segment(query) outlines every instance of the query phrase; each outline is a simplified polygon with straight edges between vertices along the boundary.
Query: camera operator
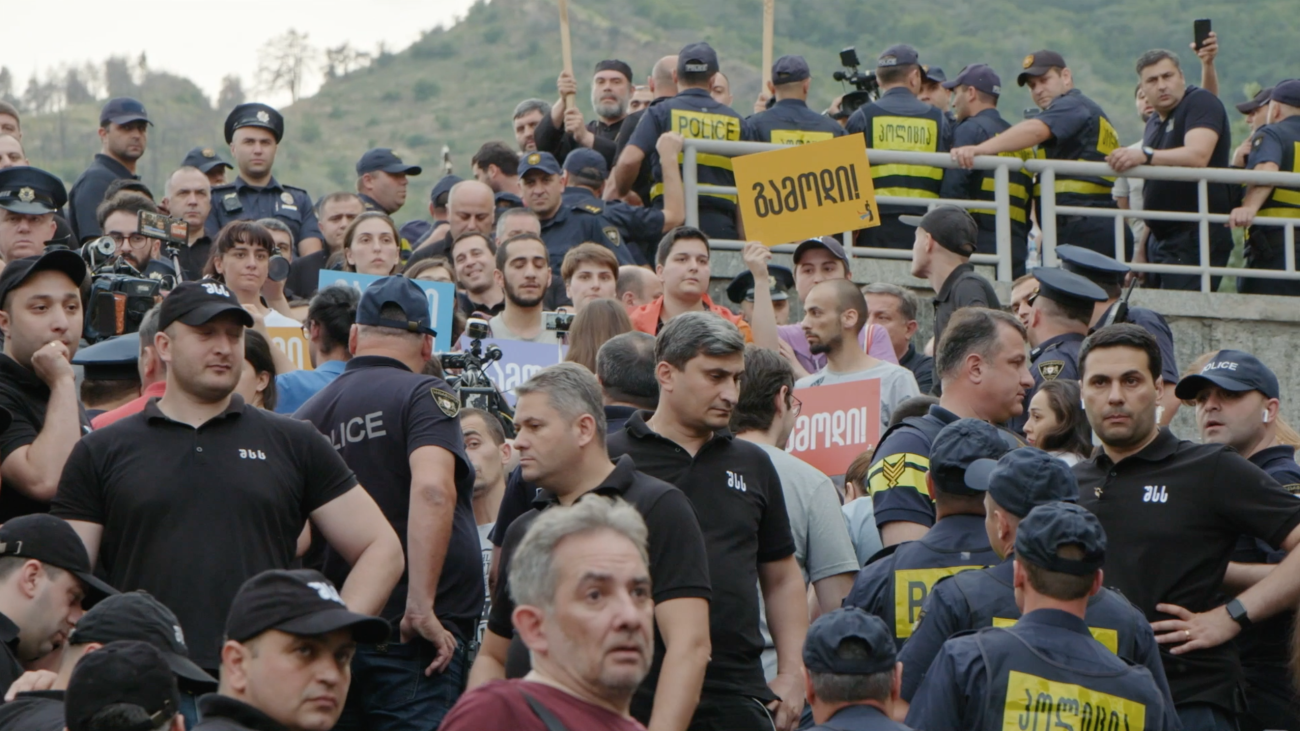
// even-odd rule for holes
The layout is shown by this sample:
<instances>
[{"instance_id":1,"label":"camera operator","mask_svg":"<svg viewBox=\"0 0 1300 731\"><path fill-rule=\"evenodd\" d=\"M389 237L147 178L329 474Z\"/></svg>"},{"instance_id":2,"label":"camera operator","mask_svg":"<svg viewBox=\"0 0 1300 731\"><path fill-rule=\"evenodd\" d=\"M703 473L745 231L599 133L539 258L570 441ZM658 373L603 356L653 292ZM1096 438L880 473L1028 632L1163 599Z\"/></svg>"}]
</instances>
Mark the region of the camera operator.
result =
<instances>
[{"instance_id":1,"label":"camera operator","mask_svg":"<svg viewBox=\"0 0 1300 731\"><path fill-rule=\"evenodd\" d=\"M6 263L41 254L48 241L56 235L54 215L67 201L67 194L63 184L57 177L41 169L30 167L11 167L0 170L0 258Z\"/></svg>"},{"instance_id":2,"label":"camera operator","mask_svg":"<svg viewBox=\"0 0 1300 731\"><path fill-rule=\"evenodd\" d=\"M211 184L207 175L195 167L182 167L174 172L167 181L161 207L172 217L183 219L188 226L188 238L184 247L178 247L178 257L185 280L196 280L201 278L203 268L209 258L211 242L205 231L205 223L211 209Z\"/></svg>"},{"instance_id":3,"label":"camera operator","mask_svg":"<svg viewBox=\"0 0 1300 731\"><path fill-rule=\"evenodd\" d=\"M506 292L506 307L500 314L493 316L489 322L493 338L548 343L559 343L559 332L545 328L543 300L550 284L552 275L547 247L539 235L521 234L501 241L497 246L495 280Z\"/></svg>"},{"instance_id":4,"label":"camera operator","mask_svg":"<svg viewBox=\"0 0 1300 731\"><path fill-rule=\"evenodd\" d=\"M142 277L163 282L163 288L169 290L176 284L177 274L175 267L164 255L161 240L149 237L139 231L139 212L159 213L158 207L146 197L132 193L121 193L101 203L96 211L96 222L103 234L113 240L116 263L124 262Z\"/></svg>"}]
</instances>

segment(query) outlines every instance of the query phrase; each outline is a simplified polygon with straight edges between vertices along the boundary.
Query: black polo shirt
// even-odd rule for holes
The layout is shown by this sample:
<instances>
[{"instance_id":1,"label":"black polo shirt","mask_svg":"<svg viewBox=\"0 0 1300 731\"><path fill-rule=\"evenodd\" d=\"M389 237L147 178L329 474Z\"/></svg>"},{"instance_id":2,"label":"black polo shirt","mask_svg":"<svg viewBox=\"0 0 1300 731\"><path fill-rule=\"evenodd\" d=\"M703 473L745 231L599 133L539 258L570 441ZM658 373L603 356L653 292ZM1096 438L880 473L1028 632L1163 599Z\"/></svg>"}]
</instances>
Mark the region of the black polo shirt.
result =
<instances>
[{"instance_id":1,"label":"black polo shirt","mask_svg":"<svg viewBox=\"0 0 1300 731\"><path fill-rule=\"evenodd\" d=\"M1195 129L1206 129L1218 134L1207 168L1229 168L1232 150L1230 121L1224 106L1217 96L1199 87L1188 85L1183 98L1165 120L1155 113L1149 117L1144 133L1144 144L1158 150L1167 150L1185 146L1185 133ZM1151 179L1143 185L1143 209L1165 211L1196 211L1198 206L1198 183ZM1207 187L1209 211L1213 213L1229 213L1232 207L1229 183L1209 183ZM1193 229L1198 225L1194 222L1147 220L1146 224L1156 236L1164 237L1185 229Z\"/></svg>"},{"instance_id":2,"label":"black polo shirt","mask_svg":"<svg viewBox=\"0 0 1300 731\"><path fill-rule=\"evenodd\" d=\"M464 292L457 293L457 303L462 313L468 316L483 316L490 318L499 314L504 310L505 304L505 297L495 305L491 306L475 302L469 298L468 294Z\"/></svg>"},{"instance_id":3,"label":"black polo shirt","mask_svg":"<svg viewBox=\"0 0 1300 731\"><path fill-rule=\"evenodd\" d=\"M197 705L202 721L191 731L287 731L287 728L257 708L234 698L214 693L199 697Z\"/></svg>"},{"instance_id":4,"label":"black polo shirt","mask_svg":"<svg viewBox=\"0 0 1300 731\"><path fill-rule=\"evenodd\" d=\"M406 548L412 480L409 457L418 449L429 446L442 448L455 457L456 500L452 520L452 531L438 583L434 610L440 622L466 642L472 640L485 595L480 542L472 505L474 471L463 451L463 438L458 419L459 403L449 386L440 378L412 373L404 364L391 358L362 355L349 360L342 374L299 408L293 416L313 423L338 451L379 506ZM405 572L380 615L397 629L406 608L409 581ZM352 567L331 549L325 554L324 573L340 587Z\"/></svg>"},{"instance_id":5,"label":"black polo shirt","mask_svg":"<svg viewBox=\"0 0 1300 731\"><path fill-rule=\"evenodd\" d=\"M1172 618L1155 610L1157 603L1171 603L1199 613L1213 609L1224 603L1220 588L1239 535L1258 537L1277 548L1300 522L1300 502L1267 474L1226 446L1181 440L1163 428L1154 441L1139 452L1114 464L1104 452L1073 467L1079 483L1080 503L1098 516L1108 538L1105 584L1119 590L1152 621ZM1175 704L1210 703L1238 713L1242 674L1234 642L1174 657L1162 646L1162 656Z\"/></svg>"},{"instance_id":6,"label":"black polo shirt","mask_svg":"<svg viewBox=\"0 0 1300 731\"><path fill-rule=\"evenodd\" d=\"M62 731L66 727L64 699L65 692L61 690L35 691L18 693L14 700L0 705L0 731Z\"/></svg>"},{"instance_id":7,"label":"black polo shirt","mask_svg":"<svg viewBox=\"0 0 1300 731\"><path fill-rule=\"evenodd\" d=\"M934 382L934 371L933 358L916 349L914 344L909 343L907 351L899 361L900 365L912 372L917 382L919 393L924 396L933 392Z\"/></svg>"},{"instance_id":8,"label":"black polo shirt","mask_svg":"<svg viewBox=\"0 0 1300 731\"><path fill-rule=\"evenodd\" d=\"M7 689L19 677L23 674L24 670L16 656L20 629L13 621L3 614L0 614L0 646L3 650L0 654L0 685Z\"/></svg>"},{"instance_id":9,"label":"black polo shirt","mask_svg":"<svg viewBox=\"0 0 1300 731\"><path fill-rule=\"evenodd\" d=\"M589 492L625 500L641 514L648 528L648 554L655 604L681 598L701 598L709 601L711 596L705 544L691 501L676 487L638 471L630 457L624 456L617 459L614 469L602 484ZM499 561L499 578L493 594L488 628L498 636L511 637L513 633L512 615L516 605L509 592L508 581L510 560L529 527L542 511L560 503L552 493L539 490L530 510L512 523L506 534ZM657 631L654 663L642 686L652 692L656 685L664 654L664 645ZM511 658L527 660L526 650L521 653L514 645L523 645L516 637L512 643ZM523 667L514 667L507 677L522 677L528 670Z\"/></svg>"},{"instance_id":10,"label":"black polo shirt","mask_svg":"<svg viewBox=\"0 0 1300 731\"><path fill-rule=\"evenodd\" d=\"M209 259L212 241L208 236L202 235L191 244L177 247L177 258L181 266L183 276L186 281L195 281L203 278L203 271Z\"/></svg>"},{"instance_id":11,"label":"black polo shirt","mask_svg":"<svg viewBox=\"0 0 1300 731\"><path fill-rule=\"evenodd\" d=\"M0 464L20 448L31 445L43 429L50 391L47 385L32 371L24 367L7 355L0 353L0 405L12 414L12 424L0 436ZM0 490L0 523L27 514L49 512L49 504L28 497L11 484ZM89 431L89 422L83 411L81 417L83 434Z\"/></svg>"},{"instance_id":12,"label":"black polo shirt","mask_svg":"<svg viewBox=\"0 0 1300 731\"><path fill-rule=\"evenodd\" d=\"M622 431L610 435L607 442L611 458L630 455L639 470L676 486L692 501L704 536L713 600L710 605L710 629L712 652L703 687L706 692L746 695L767 700L775 699L765 680L760 659L764 644L759 628L758 564L780 560L795 554L780 478L767 455L757 446L736 438L722 429L693 456L676 443L653 432L643 420L653 412L643 411L631 415Z\"/></svg>"},{"instance_id":13,"label":"black polo shirt","mask_svg":"<svg viewBox=\"0 0 1300 731\"><path fill-rule=\"evenodd\" d=\"M98 562L109 584L122 591L147 590L173 611L186 631L192 660L207 670L219 668L225 621L232 599L245 580L267 569L289 569L294 559L297 540L310 514L358 485L351 470L312 425L247 405L235 394L228 408L197 428L168 418L151 399L143 411L88 435L75 446L67 462L51 511L59 517L103 526Z\"/></svg>"},{"instance_id":14,"label":"black polo shirt","mask_svg":"<svg viewBox=\"0 0 1300 731\"><path fill-rule=\"evenodd\" d=\"M129 170L119 161L108 155L97 153L88 167L77 179L69 190L68 200L67 217L77 243L87 238L101 235L102 231L98 225L96 213L108 187L114 180L126 178L139 181L140 177Z\"/></svg>"},{"instance_id":15,"label":"black polo shirt","mask_svg":"<svg viewBox=\"0 0 1300 731\"><path fill-rule=\"evenodd\" d=\"M1000 305L996 292L988 280L976 272L973 264L966 262L955 268L945 280L933 301L935 308L935 318L934 337L937 352L940 339L953 313L959 309L966 307L982 307L998 309Z\"/></svg>"}]
</instances>

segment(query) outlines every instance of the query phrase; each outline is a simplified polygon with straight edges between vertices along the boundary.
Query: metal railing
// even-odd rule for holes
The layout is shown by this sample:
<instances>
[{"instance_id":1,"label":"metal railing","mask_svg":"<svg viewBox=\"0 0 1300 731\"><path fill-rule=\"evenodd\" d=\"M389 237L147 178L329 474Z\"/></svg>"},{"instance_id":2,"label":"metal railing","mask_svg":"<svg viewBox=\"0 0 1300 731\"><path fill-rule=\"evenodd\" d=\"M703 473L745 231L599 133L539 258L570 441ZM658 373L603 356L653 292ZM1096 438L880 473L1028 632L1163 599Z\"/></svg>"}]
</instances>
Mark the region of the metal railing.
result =
<instances>
[{"instance_id":1,"label":"metal railing","mask_svg":"<svg viewBox=\"0 0 1300 731\"><path fill-rule=\"evenodd\" d=\"M1039 210L1041 231L1040 258L1044 265L1055 265L1056 216L1107 217L1114 221L1115 258L1138 272L1199 275L1202 291L1209 292L1213 276L1245 276L1264 279L1300 280L1295 261L1295 227L1300 219L1269 217L1256 217L1254 224L1283 227L1285 239L1285 269L1277 270L1218 267L1210 265L1210 225L1226 225L1229 215L1208 212L1208 183L1253 184L1300 189L1300 173L1262 172L1235 169L1140 166L1119 174L1103 163L983 156L974 158L974 169L994 171L994 201L941 199L877 196L877 203L926 207L949 204L969 209L993 209L995 217L995 254L976 254L970 258L973 263L995 265L998 280L1012 280L1009 174L1013 171L1024 171L1037 176L1037 187L1042 191ZM1057 174L1092 177L1120 177L1198 183L1197 212L1178 212L1063 206L1056 204L1055 182ZM1200 264L1185 265L1130 262L1125 259L1125 219L1198 223ZM698 179L698 153L733 157L785 148L781 145L755 142L735 142L687 139L682 153L687 225L699 224L699 196L703 194L738 195L736 187L701 184ZM949 168L957 167L949 154L869 150L870 164L905 164ZM841 239L850 255L867 258L911 260L911 250L854 246L854 232L844 232ZM710 245L719 250L740 250L743 241L713 240ZM794 244L774 247L777 253L792 253Z\"/></svg>"}]
</instances>

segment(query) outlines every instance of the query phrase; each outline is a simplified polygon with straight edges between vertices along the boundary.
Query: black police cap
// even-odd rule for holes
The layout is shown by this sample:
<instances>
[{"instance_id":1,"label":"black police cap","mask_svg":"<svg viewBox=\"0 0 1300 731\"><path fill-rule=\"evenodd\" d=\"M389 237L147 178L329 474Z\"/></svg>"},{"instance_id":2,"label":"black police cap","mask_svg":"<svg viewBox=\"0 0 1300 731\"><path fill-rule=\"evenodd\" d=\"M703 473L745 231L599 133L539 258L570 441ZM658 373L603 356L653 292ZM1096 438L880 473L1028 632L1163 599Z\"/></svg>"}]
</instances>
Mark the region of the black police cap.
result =
<instances>
[{"instance_id":1,"label":"black police cap","mask_svg":"<svg viewBox=\"0 0 1300 731\"><path fill-rule=\"evenodd\" d=\"M1251 100L1235 105L1237 110L1243 114L1249 114L1268 104L1270 100L1273 87L1268 87L1260 90Z\"/></svg>"},{"instance_id":2,"label":"black police cap","mask_svg":"<svg viewBox=\"0 0 1300 731\"><path fill-rule=\"evenodd\" d=\"M531 152L521 158L517 173L518 177L522 179L527 173L539 169L549 175L558 175L562 173L562 168L552 153L548 152Z\"/></svg>"},{"instance_id":3,"label":"black police cap","mask_svg":"<svg viewBox=\"0 0 1300 731\"><path fill-rule=\"evenodd\" d=\"M941 67L932 65L923 65L923 72L926 80L930 82L942 84L948 80L944 71Z\"/></svg>"},{"instance_id":4,"label":"black police cap","mask_svg":"<svg viewBox=\"0 0 1300 731\"><path fill-rule=\"evenodd\" d=\"M190 658L180 623L172 611L145 591L135 591L108 597L86 612L76 626L68 639L69 645L104 644L121 641L135 641L146 642L160 651L174 674L194 682L215 685L217 680L201 669Z\"/></svg>"},{"instance_id":5,"label":"black police cap","mask_svg":"<svg viewBox=\"0 0 1300 731\"><path fill-rule=\"evenodd\" d=\"M0 170L0 208L24 215L41 215L57 211L67 203L67 194L65 186L59 178L41 169L28 166L15 166Z\"/></svg>"},{"instance_id":6,"label":"black police cap","mask_svg":"<svg viewBox=\"0 0 1300 731\"><path fill-rule=\"evenodd\" d=\"M964 479L968 488L989 493L997 504L1021 519L1036 506L1052 502L1073 502L1078 500L1078 484L1073 473L1063 460L1036 448L1026 447L1009 451L998 460L984 459L975 461L967 468Z\"/></svg>"},{"instance_id":7,"label":"black police cap","mask_svg":"<svg viewBox=\"0 0 1300 731\"><path fill-rule=\"evenodd\" d=\"M124 97L109 99L101 109L100 118L100 126L110 124L124 125L139 121L144 121L152 125L144 105L136 99Z\"/></svg>"},{"instance_id":8,"label":"black police cap","mask_svg":"<svg viewBox=\"0 0 1300 731\"><path fill-rule=\"evenodd\" d=\"M1280 384L1274 372L1253 355L1244 351L1227 349L1215 352L1198 374L1190 375L1179 381L1175 389L1175 395L1180 399L1188 400L1196 398L1199 392L1207 386L1213 385L1230 392L1260 391L1267 399L1280 398Z\"/></svg>"},{"instance_id":9,"label":"black police cap","mask_svg":"<svg viewBox=\"0 0 1300 731\"><path fill-rule=\"evenodd\" d=\"M459 183L464 179L452 174L445 176L435 183L431 191L430 200L435 206L444 207L447 205L447 199L452 187Z\"/></svg>"},{"instance_id":10,"label":"black police cap","mask_svg":"<svg viewBox=\"0 0 1300 731\"><path fill-rule=\"evenodd\" d=\"M811 77L811 71L804 57L797 55L786 55L777 59L774 63L771 70L771 80L774 85L780 85L802 81Z\"/></svg>"},{"instance_id":11,"label":"black police cap","mask_svg":"<svg viewBox=\"0 0 1300 731\"><path fill-rule=\"evenodd\" d=\"M919 64L919 56L915 48L907 44L894 44L881 53L877 60L877 68L887 68L915 64Z\"/></svg>"},{"instance_id":12,"label":"black police cap","mask_svg":"<svg viewBox=\"0 0 1300 731\"><path fill-rule=\"evenodd\" d=\"M72 573L86 585L88 594L95 600L117 594L116 590L92 574L93 568L84 544L74 530L66 521L48 514L32 514L11 519L0 525L0 557L9 556L35 560Z\"/></svg>"},{"instance_id":13,"label":"black police cap","mask_svg":"<svg viewBox=\"0 0 1300 731\"><path fill-rule=\"evenodd\" d=\"M605 181L609 173L608 162L602 154L591 149L583 147L571 151L567 156L562 168L572 176L576 176L595 181Z\"/></svg>"},{"instance_id":14,"label":"black police cap","mask_svg":"<svg viewBox=\"0 0 1300 731\"><path fill-rule=\"evenodd\" d=\"M66 275L79 288L85 279L87 268L81 256L72 251L64 249L45 250L41 255L21 259L8 263L0 274L0 306L5 306L5 301L9 293L20 287L34 275L44 271L57 271Z\"/></svg>"},{"instance_id":15,"label":"black police cap","mask_svg":"<svg viewBox=\"0 0 1300 731\"><path fill-rule=\"evenodd\" d=\"M1081 506L1062 502L1055 502L1034 507L1019 523L1015 544L1016 559L1051 571L1083 576L1091 574L1103 567L1107 543L1105 532L1097 517ZM1079 560L1060 557L1060 547L1077 544L1084 554Z\"/></svg>"},{"instance_id":16,"label":"black police cap","mask_svg":"<svg viewBox=\"0 0 1300 731\"><path fill-rule=\"evenodd\" d=\"M188 152L182 162L182 167L194 167L206 174L218 167L234 168L233 166L220 157L213 148L195 147Z\"/></svg>"},{"instance_id":17,"label":"black police cap","mask_svg":"<svg viewBox=\"0 0 1300 731\"><path fill-rule=\"evenodd\" d=\"M893 670L896 666L897 652L892 633L882 619L857 607L844 607L823 615L812 623L807 632L803 652L804 665L812 672L842 675L870 675ZM864 658L843 658L838 655L839 646L847 639L856 639L865 643L869 655Z\"/></svg>"},{"instance_id":18,"label":"black police cap","mask_svg":"<svg viewBox=\"0 0 1300 731\"><path fill-rule=\"evenodd\" d=\"M942 205L930 210L923 216L904 215L899 217L899 221L905 224L922 228L944 248L963 256L969 256L975 252L978 228L973 218L965 209L950 205Z\"/></svg>"},{"instance_id":19,"label":"black police cap","mask_svg":"<svg viewBox=\"0 0 1300 731\"><path fill-rule=\"evenodd\" d=\"M83 366L86 380L99 380L130 381L138 379L139 333L134 332L113 337L90 346L79 349L72 359L72 365Z\"/></svg>"},{"instance_id":20,"label":"black police cap","mask_svg":"<svg viewBox=\"0 0 1300 731\"><path fill-rule=\"evenodd\" d=\"M1066 68L1066 63L1061 54L1050 50L1040 50L1026 56L1022 63L1023 72L1018 75L1017 80L1019 86L1025 86L1028 78L1041 76L1045 74L1052 68Z\"/></svg>"},{"instance_id":21,"label":"black police cap","mask_svg":"<svg viewBox=\"0 0 1300 731\"><path fill-rule=\"evenodd\" d=\"M233 109L225 120L224 129L225 138L228 144L233 142L233 137L236 130L243 127L261 127L271 131L277 143L281 141L284 130L284 118L276 109L268 105L260 103L246 103L237 106Z\"/></svg>"},{"instance_id":22,"label":"black police cap","mask_svg":"<svg viewBox=\"0 0 1300 731\"><path fill-rule=\"evenodd\" d=\"M962 69L956 78L940 84L946 89L952 90L960 86L968 86L995 97L1001 96L1001 79L992 68L984 64L972 64Z\"/></svg>"},{"instance_id":23,"label":"black police cap","mask_svg":"<svg viewBox=\"0 0 1300 731\"><path fill-rule=\"evenodd\" d=\"M104 708L115 705L132 705L141 708L149 718L147 728L158 728L180 711L180 695L176 680L161 652L146 642L122 641L109 644L79 660L72 673L64 698L67 731L88 731L99 726L91 724L91 719Z\"/></svg>"},{"instance_id":24,"label":"black police cap","mask_svg":"<svg viewBox=\"0 0 1300 731\"><path fill-rule=\"evenodd\" d=\"M616 71L625 76L629 82L633 82L633 72L631 68L627 63L617 59L608 59L597 62L593 73L598 73L602 71L611 70Z\"/></svg>"},{"instance_id":25,"label":"black police cap","mask_svg":"<svg viewBox=\"0 0 1300 731\"><path fill-rule=\"evenodd\" d=\"M1037 267L1030 272L1039 283L1039 296L1065 305L1088 306L1105 301L1109 298L1099 286L1083 276L1059 268L1047 267Z\"/></svg>"},{"instance_id":26,"label":"black police cap","mask_svg":"<svg viewBox=\"0 0 1300 731\"><path fill-rule=\"evenodd\" d=\"M163 300L160 311L158 328L161 332L177 321L192 327L197 327L205 324L221 314L232 313L247 327L253 327L254 321L252 315L240 305L238 301L224 284L210 280L182 282Z\"/></svg>"},{"instance_id":27,"label":"black police cap","mask_svg":"<svg viewBox=\"0 0 1300 731\"><path fill-rule=\"evenodd\" d=\"M1077 245L1061 245L1056 247L1055 252L1065 270L1081 275L1096 283L1109 285L1122 283L1125 277L1130 270L1129 266L1110 257Z\"/></svg>"},{"instance_id":28,"label":"black police cap","mask_svg":"<svg viewBox=\"0 0 1300 731\"><path fill-rule=\"evenodd\" d=\"M679 75L690 73L695 74L704 73L713 74L719 71L719 63L715 50L707 43L699 42L690 44L682 48L678 55L677 71Z\"/></svg>"},{"instance_id":29,"label":"black police cap","mask_svg":"<svg viewBox=\"0 0 1300 731\"><path fill-rule=\"evenodd\" d=\"M422 168L416 165L406 164L389 148L374 148L364 153L355 166L356 172L358 176L377 171L381 171L391 174L403 174L411 176L417 176L421 174Z\"/></svg>"},{"instance_id":30,"label":"black police cap","mask_svg":"<svg viewBox=\"0 0 1300 731\"><path fill-rule=\"evenodd\" d=\"M1300 107L1300 80L1294 79L1290 79L1277 84L1270 93L1269 100L1278 103L1294 107Z\"/></svg>"},{"instance_id":31,"label":"black police cap","mask_svg":"<svg viewBox=\"0 0 1300 731\"><path fill-rule=\"evenodd\" d=\"M983 459L996 460L1017 446L1014 439L1009 434L982 420L970 418L963 418L944 427L935 438L931 448L929 473L936 489L946 493L961 496L973 496L981 493L966 486L964 479L966 471L975 461Z\"/></svg>"},{"instance_id":32,"label":"black police cap","mask_svg":"<svg viewBox=\"0 0 1300 731\"><path fill-rule=\"evenodd\" d=\"M415 282L401 275L392 275L373 282L363 292L358 304L355 321L357 325L377 326L436 336L436 332L432 327L427 296ZM406 318L403 322L382 317L383 309L391 304L397 306Z\"/></svg>"},{"instance_id":33,"label":"black police cap","mask_svg":"<svg viewBox=\"0 0 1300 731\"><path fill-rule=\"evenodd\" d=\"M780 265L768 264L769 278L769 289L773 301L783 301L788 299L787 291L794 286L793 272L788 268ZM752 272L746 270L736 275L728 285L726 291L729 300L736 304L744 301L754 301L755 282Z\"/></svg>"},{"instance_id":34,"label":"black police cap","mask_svg":"<svg viewBox=\"0 0 1300 731\"><path fill-rule=\"evenodd\" d=\"M226 625L226 638L244 643L271 629L301 636L317 636L350 627L357 642L378 644L385 641L390 633L388 623L382 619L349 611L332 583L322 573L307 569L293 570L271 570L260 573L246 581L233 599Z\"/></svg>"}]
</instances>

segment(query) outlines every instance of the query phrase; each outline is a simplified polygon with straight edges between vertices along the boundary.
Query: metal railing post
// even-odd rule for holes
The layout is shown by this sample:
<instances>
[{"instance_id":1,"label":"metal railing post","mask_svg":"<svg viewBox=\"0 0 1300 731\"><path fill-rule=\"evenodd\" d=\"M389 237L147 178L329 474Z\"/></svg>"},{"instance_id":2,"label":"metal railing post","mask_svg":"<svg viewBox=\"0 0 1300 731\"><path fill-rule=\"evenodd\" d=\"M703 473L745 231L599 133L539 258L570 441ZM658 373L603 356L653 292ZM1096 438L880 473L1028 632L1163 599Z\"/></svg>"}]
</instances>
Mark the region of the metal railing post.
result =
<instances>
[{"instance_id":1,"label":"metal railing post","mask_svg":"<svg viewBox=\"0 0 1300 731\"><path fill-rule=\"evenodd\" d=\"M998 280L1007 281L1013 279L1009 183L1009 166L1005 163L998 166L994 172L995 184L995 205L996 209L995 224L996 252L998 257L997 276Z\"/></svg>"},{"instance_id":2,"label":"metal railing post","mask_svg":"<svg viewBox=\"0 0 1300 731\"><path fill-rule=\"evenodd\" d=\"M1211 292L1211 276L1208 270L1212 264L1210 257L1209 227L1210 223L1208 216L1208 181L1203 178L1198 181L1198 216L1200 269L1202 292Z\"/></svg>"},{"instance_id":3,"label":"metal railing post","mask_svg":"<svg viewBox=\"0 0 1300 731\"><path fill-rule=\"evenodd\" d=\"M1039 223L1042 233L1042 238L1040 246L1040 262L1042 266L1052 266L1056 264L1054 249L1057 243L1055 187L1055 170L1046 167L1039 175L1040 199L1041 203L1040 210L1042 217Z\"/></svg>"},{"instance_id":4,"label":"metal railing post","mask_svg":"<svg viewBox=\"0 0 1300 731\"><path fill-rule=\"evenodd\" d=\"M1124 248L1125 238L1125 229L1128 225L1126 219L1122 217L1116 217L1114 220L1115 250L1114 258L1118 261L1126 261ZM1135 246L1140 245L1141 242L1135 242Z\"/></svg>"},{"instance_id":5,"label":"metal railing post","mask_svg":"<svg viewBox=\"0 0 1300 731\"><path fill-rule=\"evenodd\" d=\"M1294 223L1290 223L1284 227L1284 243L1285 249L1284 254L1285 270L1288 272L1294 272L1296 267L1295 254L1295 227Z\"/></svg>"},{"instance_id":6,"label":"metal railing post","mask_svg":"<svg viewBox=\"0 0 1300 731\"><path fill-rule=\"evenodd\" d=\"M683 182L685 201L685 224L694 227L699 227L699 199L697 161L697 150L693 140L687 139L685 143L683 162Z\"/></svg>"}]
</instances>

